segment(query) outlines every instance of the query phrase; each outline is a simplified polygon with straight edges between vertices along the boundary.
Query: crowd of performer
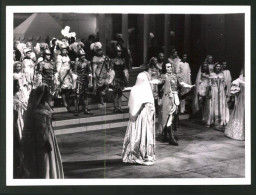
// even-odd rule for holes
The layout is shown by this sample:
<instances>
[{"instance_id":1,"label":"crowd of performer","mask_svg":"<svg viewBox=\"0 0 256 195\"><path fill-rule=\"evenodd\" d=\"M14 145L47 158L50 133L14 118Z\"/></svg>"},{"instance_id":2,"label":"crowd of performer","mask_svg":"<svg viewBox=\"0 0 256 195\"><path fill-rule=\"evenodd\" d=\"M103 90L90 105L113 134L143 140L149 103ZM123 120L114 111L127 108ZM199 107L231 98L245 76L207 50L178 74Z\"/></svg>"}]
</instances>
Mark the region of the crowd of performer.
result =
<instances>
[{"instance_id":1,"label":"crowd of performer","mask_svg":"<svg viewBox=\"0 0 256 195\"><path fill-rule=\"evenodd\" d=\"M82 104L84 114L88 115L92 114L88 108L88 96L97 97L100 104L105 104L105 97L111 88L113 92L114 113L123 113L121 99L124 88L128 85L129 79L130 56L127 49L123 46L121 37L112 45L109 56L103 55L102 45L93 35L89 36L87 41L77 41L74 33L70 33L67 26L62 32L63 36L61 40L54 38L49 43L37 43L35 47L29 42L25 43L15 42L13 52L14 106L14 142L15 146L14 163L16 177L27 175L31 178L64 178L63 170L58 145L53 132L51 121L53 111L52 106L52 98L61 97L67 112L71 112L71 99L75 105L74 116L79 116L79 105ZM242 71L240 77L232 82L231 75L226 61L220 62L214 62L213 56L208 55L200 66L194 86L192 85L190 65L187 61L188 57L186 53L179 57L177 50L173 49L165 62L164 52L159 51L151 57L148 64L143 67L144 71L139 74L135 85L131 91L128 105L130 116L123 147L123 162L137 163L148 165L154 164L155 158L155 133L162 134L164 142L168 142L172 145L178 145L176 133L179 118L178 114L186 112L186 96L190 91L194 91L192 106L193 113L202 112L202 121L207 128L213 126L219 130L225 131L225 135L234 139L244 140L244 72ZM157 127L155 127L155 117L158 117Z\"/></svg>"},{"instance_id":2,"label":"crowd of performer","mask_svg":"<svg viewBox=\"0 0 256 195\"><path fill-rule=\"evenodd\" d=\"M177 130L178 115L180 106L180 112L184 112L184 97L194 86L193 105L193 114L201 110L202 116L202 121L206 128L213 127L217 130L223 131L226 136L238 140L245 140L245 109L244 88L245 84L244 75L244 71L242 70L239 78L232 82L230 71L228 70L226 61L214 63L212 55L208 55L199 69L195 85L191 85L189 64L186 62L187 56L185 53L180 60L175 49L171 51L171 55L166 63L161 63L162 61L159 57L163 57L163 53L158 54L158 58L152 57L145 69L145 71L139 74L135 85L131 91L129 100L130 118L124 139L122 157L124 163L135 163L145 165L152 165L155 163L156 145L155 138L156 134L156 130L163 135L163 142L169 142L170 145L178 146L177 137L174 132ZM155 127L155 116L158 115L158 128Z\"/></svg>"}]
</instances>

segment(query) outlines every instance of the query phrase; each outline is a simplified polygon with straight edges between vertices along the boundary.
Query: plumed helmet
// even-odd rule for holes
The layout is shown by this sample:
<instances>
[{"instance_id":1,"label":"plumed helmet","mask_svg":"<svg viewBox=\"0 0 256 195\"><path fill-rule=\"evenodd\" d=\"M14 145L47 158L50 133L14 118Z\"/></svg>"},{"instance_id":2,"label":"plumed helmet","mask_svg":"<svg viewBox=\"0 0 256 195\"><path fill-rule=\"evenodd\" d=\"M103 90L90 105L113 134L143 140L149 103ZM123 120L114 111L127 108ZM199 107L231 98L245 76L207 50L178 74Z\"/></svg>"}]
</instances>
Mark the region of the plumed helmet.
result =
<instances>
[{"instance_id":1,"label":"plumed helmet","mask_svg":"<svg viewBox=\"0 0 256 195\"><path fill-rule=\"evenodd\" d=\"M34 52L31 52L31 57L30 55L31 59L36 58L36 56Z\"/></svg>"},{"instance_id":2,"label":"plumed helmet","mask_svg":"<svg viewBox=\"0 0 256 195\"><path fill-rule=\"evenodd\" d=\"M43 53L45 55L51 55L51 51L49 49L45 49Z\"/></svg>"},{"instance_id":3,"label":"plumed helmet","mask_svg":"<svg viewBox=\"0 0 256 195\"><path fill-rule=\"evenodd\" d=\"M22 63L19 61L15 61L13 65L14 69L16 69L17 65L21 65Z\"/></svg>"},{"instance_id":4,"label":"plumed helmet","mask_svg":"<svg viewBox=\"0 0 256 195\"><path fill-rule=\"evenodd\" d=\"M50 41L50 47L53 47L57 40L57 38L53 37Z\"/></svg>"},{"instance_id":5,"label":"plumed helmet","mask_svg":"<svg viewBox=\"0 0 256 195\"><path fill-rule=\"evenodd\" d=\"M120 45L117 45L116 47L116 51L122 51L122 49Z\"/></svg>"},{"instance_id":6,"label":"plumed helmet","mask_svg":"<svg viewBox=\"0 0 256 195\"><path fill-rule=\"evenodd\" d=\"M23 52L25 56L28 52L29 52L33 51L29 48L24 48Z\"/></svg>"},{"instance_id":7,"label":"plumed helmet","mask_svg":"<svg viewBox=\"0 0 256 195\"><path fill-rule=\"evenodd\" d=\"M33 45L32 42L28 42L26 43L26 47L30 48L28 47L32 48Z\"/></svg>"},{"instance_id":8,"label":"plumed helmet","mask_svg":"<svg viewBox=\"0 0 256 195\"><path fill-rule=\"evenodd\" d=\"M70 27L69 26L65 26L65 28L61 30L61 34L65 37L72 38L70 37L74 37L76 40L76 33L74 32L68 32L70 31Z\"/></svg>"},{"instance_id":9,"label":"plumed helmet","mask_svg":"<svg viewBox=\"0 0 256 195\"><path fill-rule=\"evenodd\" d=\"M59 43L60 50L67 49L69 45L68 42L65 42L61 41L57 43Z\"/></svg>"},{"instance_id":10,"label":"plumed helmet","mask_svg":"<svg viewBox=\"0 0 256 195\"><path fill-rule=\"evenodd\" d=\"M99 42L94 42L96 43L92 43L90 47L92 51L93 49L96 53L96 51L102 49L102 44Z\"/></svg>"},{"instance_id":11,"label":"plumed helmet","mask_svg":"<svg viewBox=\"0 0 256 195\"><path fill-rule=\"evenodd\" d=\"M78 51L78 55L81 56L85 55L85 52L82 48Z\"/></svg>"}]
</instances>

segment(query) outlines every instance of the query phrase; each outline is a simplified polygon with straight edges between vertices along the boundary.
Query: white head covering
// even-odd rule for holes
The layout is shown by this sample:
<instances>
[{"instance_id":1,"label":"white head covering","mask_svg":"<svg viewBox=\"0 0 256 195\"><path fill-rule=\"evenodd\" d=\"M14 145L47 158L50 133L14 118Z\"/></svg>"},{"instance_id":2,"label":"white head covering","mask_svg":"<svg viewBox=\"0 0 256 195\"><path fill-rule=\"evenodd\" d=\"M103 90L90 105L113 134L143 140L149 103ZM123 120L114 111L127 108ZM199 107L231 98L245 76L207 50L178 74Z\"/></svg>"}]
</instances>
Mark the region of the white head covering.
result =
<instances>
[{"instance_id":1,"label":"white head covering","mask_svg":"<svg viewBox=\"0 0 256 195\"><path fill-rule=\"evenodd\" d=\"M152 90L150 85L149 80L146 74L147 73L141 72L137 77L136 83L131 90L131 91L128 104L130 110L129 111L130 114L134 116L138 111L143 103L150 103L154 104L154 100Z\"/></svg>"},{"instance_id":2,"label":"white head covering","mask_svg":"<svg viewBox=\"0 0 256 195\"><path fill-rule=\"evenodd\" d=\"M95 53L98 49L102 49L102 45L101 42L94 42L96 43L92 43L90 46L90 49L95 51Z\"/></svg>"}]
</instances>

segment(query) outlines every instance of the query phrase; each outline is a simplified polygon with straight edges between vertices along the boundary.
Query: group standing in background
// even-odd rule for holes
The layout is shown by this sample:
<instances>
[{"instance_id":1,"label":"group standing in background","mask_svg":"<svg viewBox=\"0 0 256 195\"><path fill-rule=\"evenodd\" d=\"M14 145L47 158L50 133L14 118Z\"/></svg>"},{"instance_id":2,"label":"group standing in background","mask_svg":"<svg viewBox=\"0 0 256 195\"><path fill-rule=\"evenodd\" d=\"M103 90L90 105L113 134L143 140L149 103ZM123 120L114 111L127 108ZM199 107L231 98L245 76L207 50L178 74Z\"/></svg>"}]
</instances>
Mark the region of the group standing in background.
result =
<instances>
[{"instance_id":1,"label":"group standing in background","mask_svg":"<svg viewBox=\"0 0 256 195\"><path fill-rule=\"evenodd\" d=\"M129 82L129 71L132 61L129 51L124 47L122 38L117 37L108 51L108 55L103 55L102 44L91 34L87 40L77 41L74 33L65 32L61 40L54 38L48 43L38 43L34 48L31 42L23 43L15 42L13 53L14 69L13 73L14 85L14 105L15 149L20 153L15 165L19 168L19 173L15 172L18 178L22 167L27 176L33 178L64 178L61 159L56 139L53 132L51 123L52 117L52 99L60 96L68 112L72 112L76 118L80 113L79 105L82 104L84 115L91 115L88 103L88 96L97 97L99 103L104 105L110 88L113 92L114 113L123 113L122 104L122 95ZM172 49L166 61L163 53L159 48L150 50L151 57L148 64L144 66L144 70L137 77L136 83L131 90L128 106L129 110L129 120L124 140L122 158L124 163L136 163L150 166L156 162L155 139L156 133L163 136L162 141L178 147L178 139L176 135L179 119L179 115L188 112L187 108L191 106L193 113L201 112L201 118L205 127L213 127L218 130L225 132L225 135L233 139L245 140L244 127L244 73L242 72L240 77L233 82L227 61L215 62L212 55L208 55L199 68L195 83L192 86L191 77L191 72L187 54L183 53L180 58L176 49ZM193 87L192 106L186 99ZM229 105L234 101L234 108L230 110ZM25 150L20 152L22 144ZM74 103L75 110L70 109ZM154 123L158 117L158 125ZM39 145L35 146L35 139Z\"/></svg>"}]
</instances>

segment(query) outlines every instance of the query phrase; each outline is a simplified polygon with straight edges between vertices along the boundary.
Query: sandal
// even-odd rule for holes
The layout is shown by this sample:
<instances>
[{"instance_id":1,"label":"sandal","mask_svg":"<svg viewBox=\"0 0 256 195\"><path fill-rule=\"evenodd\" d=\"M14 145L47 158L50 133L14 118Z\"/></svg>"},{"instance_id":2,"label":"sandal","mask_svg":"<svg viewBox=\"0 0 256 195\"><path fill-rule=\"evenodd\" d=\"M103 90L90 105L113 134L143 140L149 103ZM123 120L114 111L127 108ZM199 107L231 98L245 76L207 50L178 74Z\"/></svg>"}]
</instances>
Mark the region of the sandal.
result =
<instances>
[{"instance_id":1,"label":"sandal","mask_svg":"<svg viewBox=\"0 0 256 195\"><path fill-rule=\"evenodd\" d=\"M91 111L90 113L88 109L85 109L84 112L84 114L88 115L92 115Z\"/></svg>"},{"instance_id":2,"label":"sandal","mask_svg":"<svg viewBox=\"0 0 256 195\"><path fill-rule=\"evenodd\" d=\"M66 106L67 111L68 113L72 113L72 112L69 106Z\"/></svg>"},{"instance_id":3,"label":"sandal","mask_svg":"<svg viewBox=\"0 0 256 195\"><path fill-rule=\"evenodd\" d=\"M79 114L76 110L74 113L74 116L79 116Z\"/></svg>"},{"instance_id":4,"label":"sandal","mask_svg":"<svg viewBox=\"0 0 256 195\"><path fill-rule=\"evenodd\" d=\"M118 112L123 113L124 112L121 108L117 108Z\"/></svg>"}]
</instances>

